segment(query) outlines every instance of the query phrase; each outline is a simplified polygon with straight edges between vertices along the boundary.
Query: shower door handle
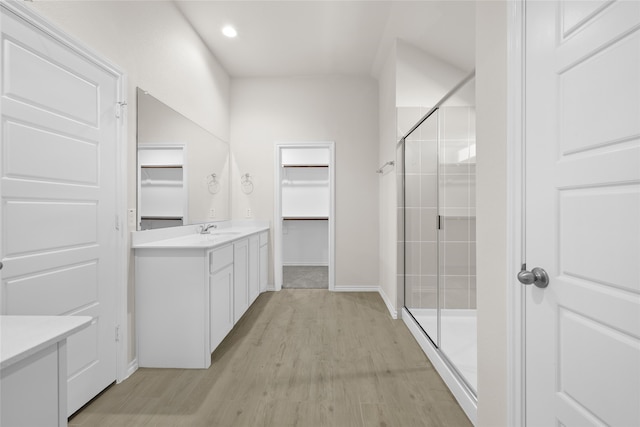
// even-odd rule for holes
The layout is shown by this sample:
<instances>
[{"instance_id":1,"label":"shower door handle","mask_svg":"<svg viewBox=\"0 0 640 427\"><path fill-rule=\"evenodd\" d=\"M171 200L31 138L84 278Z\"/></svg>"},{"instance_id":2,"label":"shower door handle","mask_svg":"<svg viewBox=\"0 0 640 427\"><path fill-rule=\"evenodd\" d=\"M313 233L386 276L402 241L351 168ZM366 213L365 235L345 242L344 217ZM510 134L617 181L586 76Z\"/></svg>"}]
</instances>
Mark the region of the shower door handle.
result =
<instances>
[{"instance_id":1,"label":"shower door handle","mask_svg":"<svg viewBox=\"0 0 640 427\"><path fill-rule=\"evenodd\" d=\"M549 277L547 273L544 269L537 267L534 268L530 271L526 270L526 265L522 265L522 270L518 273L517 278L522 284L529 285L533 284L540 288L544 288L548 286L549 282Z\"/></svg>"}]
</instances>

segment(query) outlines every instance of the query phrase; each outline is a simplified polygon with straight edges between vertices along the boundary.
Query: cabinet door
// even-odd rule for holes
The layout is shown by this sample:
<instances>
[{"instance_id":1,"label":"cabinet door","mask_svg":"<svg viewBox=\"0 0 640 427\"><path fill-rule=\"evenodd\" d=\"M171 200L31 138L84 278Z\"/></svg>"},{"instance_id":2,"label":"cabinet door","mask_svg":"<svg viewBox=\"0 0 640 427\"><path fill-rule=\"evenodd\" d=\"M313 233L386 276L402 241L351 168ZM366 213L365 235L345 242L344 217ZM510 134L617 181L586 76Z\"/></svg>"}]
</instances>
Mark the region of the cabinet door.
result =
<instances>
[{"instance_id":1,"label":"cabinet door","mask_svg":"<svg viewBox=\"0 0 640 427\"><path fill-rule=\"evenodd\" d=\"M234 324L233 311L234 268L232 263L228 266L209 276L210 296L210 351L212 353L232 328Z\"/></svg>"},{"instance_id":2,"label":"cabinet door","mask_svg":"<svg viewBox=\"0 0 640 427\"><path fill-rule=\"evenodd\" d=\"M233 266L234 278L234 324L240 319L247 309L249 305L248 294L249 275L248 271L249 267L249 242L247 238L234 243L234 262Z\"/></svg>"},{"instance_id":3,"label":"cabinet door","mask_svg":"<svg viewBox=\"0 0 640 427\"><path fill-rule=\"evenodd\" d=\"M259 274L259 292L264 292L267 290L268 274L268 260L269 256L268 247L268 234L263 232L260 236Z\"/></svg>"},{"instance_id":4,"label":"cabinet door","mask_svg":"<svg viewBox=\"0 0 640 427\"><path fill-rule=\"evenodd\" d=\"M259 238L257 234L249 238L249 306L253 303L258 296L260 291L259 288L260 285L259 280Z\"/></svg>"}]
</instances>

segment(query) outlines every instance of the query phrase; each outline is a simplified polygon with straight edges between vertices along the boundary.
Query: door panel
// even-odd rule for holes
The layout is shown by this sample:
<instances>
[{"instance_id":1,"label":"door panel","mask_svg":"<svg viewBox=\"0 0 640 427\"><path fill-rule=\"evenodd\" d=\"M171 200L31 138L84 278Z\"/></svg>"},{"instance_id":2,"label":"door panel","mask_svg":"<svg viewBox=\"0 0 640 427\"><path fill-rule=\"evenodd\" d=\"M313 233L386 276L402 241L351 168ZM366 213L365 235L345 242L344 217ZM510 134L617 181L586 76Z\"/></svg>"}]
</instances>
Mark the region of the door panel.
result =
<instances>
[{"instance_id":1,"label":"door panel","mask_svg":"<svg viewBox=\"0 0 640 427\"><path fill-rule=\"evenodd\" d=\"M640 229L637 219L640 215L640 185L623 185L560 191L559 201L559 236L560 240L559 269L562 274L583 279L606 286L618 287L635 292L640 292L640 283L637 279L640 275L640 264L636 255L640 253ZM608 253L607 262L602 262L603 247ZM608 218L616 218L610 222Z\"/></svg>"},{"instance_id":2,"label":"door panel","mask_svg":"<svg viewBox=\"0 0 640 427\"><path fill-rule=\"evenodd\" d=\"M5 128L5 135L7 171L6 176L29 178L44 178L50 181L61 183L72 183L92 185L96 185L98 180L97 167L99 160L98 146L91 141L72 138L49 129L40 128L30 125L8 121Z\"/></svg>"},{"instance_id":3,"label":"door panel","mask_svg":"<svg viewBox=\"0 0 640 427\"><path fill-rule=\"evenodd\" d=\"M22 34L9 31L3 47L6 60L3 68L4 78L4 95L9 98L26 103L86 124L92 126L98 126L99 90L97 83L86 80L92 76L83 76L72 70L77 62L82 62L82 58L71 58L67 55L50 55L45 52L41 53L27 44L32 40L27 39L23 45L17 45L22 42ZM14 34L21 38L17 39L11 38ZM42 84L54 82L54 85Z\"/></svg>"},{"instance_id":4,"label":"door panel","mask_svg":"<svg viewBox=\"0 0 640 427\"><path fill-rule=\"evenodd\" d=\"M526 257L528 269L542 266L550 275L550 285L543 289L531 286L526 289L526 414L528 426L640 425L640 172L640 2L562 1L527 1L526 6Z\"/></svg>"},{"instance_id":5,"label":"door panel","mask_svg":"<svg viewBox=\"0 0 640 427\"><path fill-rule=\"evenodd\" d=\"M1 312L7 314L87 315L93 317L92 326L67 339L68 413L73 413L116 379L115 307L116 235L115 225L117 121L115 117L118 77L80 54L67 45L2 7L2 160L0 177L1 191L1 255L4 266L2 271Z\"/></svg>"}]
</instances>

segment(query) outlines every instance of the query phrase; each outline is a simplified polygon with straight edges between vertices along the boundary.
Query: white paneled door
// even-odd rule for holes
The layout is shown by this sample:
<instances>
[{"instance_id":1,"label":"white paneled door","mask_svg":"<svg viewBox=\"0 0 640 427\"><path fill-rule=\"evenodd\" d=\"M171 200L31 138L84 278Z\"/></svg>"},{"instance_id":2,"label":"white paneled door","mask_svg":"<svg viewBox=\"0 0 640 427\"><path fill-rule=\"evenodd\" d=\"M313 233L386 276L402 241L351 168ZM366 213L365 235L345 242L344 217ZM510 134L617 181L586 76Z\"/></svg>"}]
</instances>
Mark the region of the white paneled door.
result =
<instances>
[{"instance_id":1,"label":"white paneled door","mask_svg":"<svg viewBox=\"0 0 640 427\"><path fill-rule=\"evenodd\" d=\"M526 289L526 426L640 426L640 2L636 1L529 1L525 2L526 32L526 248L527 271L537 266L547 271L551 281L545 289L530 284Z\"/></svg>"},{"instance_id":2,"label":"white paneled door","mask_svg":"<svg viewBox=\"0 0 640 427\"><path fill-rule=\"evenodd\" d=\"M2 314L87 315L94 317L91 326L68 339L68 413L74 412L116 379L116 288L116 157L118 134L116 111L119 77L109 72L63 42L8 10L2 9L2 16L1 171L1 254L3 266L1 281L1 310Z\"/></svg>"}]
</instances>

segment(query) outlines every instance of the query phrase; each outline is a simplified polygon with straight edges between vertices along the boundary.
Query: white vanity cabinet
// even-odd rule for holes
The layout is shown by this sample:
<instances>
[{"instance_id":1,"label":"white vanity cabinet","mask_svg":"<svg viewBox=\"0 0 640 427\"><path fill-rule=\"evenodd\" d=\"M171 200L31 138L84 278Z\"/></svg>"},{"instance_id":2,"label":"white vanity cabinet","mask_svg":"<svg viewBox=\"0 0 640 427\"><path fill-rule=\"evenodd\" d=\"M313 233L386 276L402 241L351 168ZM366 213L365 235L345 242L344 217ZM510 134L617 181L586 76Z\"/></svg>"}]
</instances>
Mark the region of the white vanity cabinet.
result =
<instances>
[{"instance_id":1,"label":"white vanity cabinet","mask_svg":"<svg viewBox=\"0 0 640 427\"><path fill-rule=\"evenodd\" d=\"M138 363L140 367L175 368L208 368L210 364L210 305L208 251L200 249L152 249L136 250L136 323L138 343Z\"/></svg>"},{"instance_id":2,"label":"white vanity cabinet","mask_svg":"<svg viewBox=\"0 0 640 427\"><path fill-rule=\"evenodd\" d=\"M210 352L213 352L231 330L234 325L234 309L233 305L234 289L234 254L233 245L229 245L222 248L208 251L209 265L209 309L210 337L209 344Z\"/></svg>"},{"instance_id":3,"label":"white vanity cabinet","mask_svg":"<svg viewBox=\"0 0 640 427\"><path fill-rule=\"evenodd\" d=\"M67 338L91 325L93 319L88 316L0 316L0 426L67 426Z\"/></svg>"},{"instance_id":4,"label":"white vanity cabinet","mask_svg":"<svg viewBox=\"0 0 640 427\"><path fill-rule=\"evenodd\" d=\"M138 342L138 363L140 367L173 368L208 368L211 363L211 354L227 335L257 297L260 291L260 234L262 230L250 232L223 232L220 236L195 234L153 242L137 244L135 248L136 272L136 322Z\"/></svg>"}]
</instances>

